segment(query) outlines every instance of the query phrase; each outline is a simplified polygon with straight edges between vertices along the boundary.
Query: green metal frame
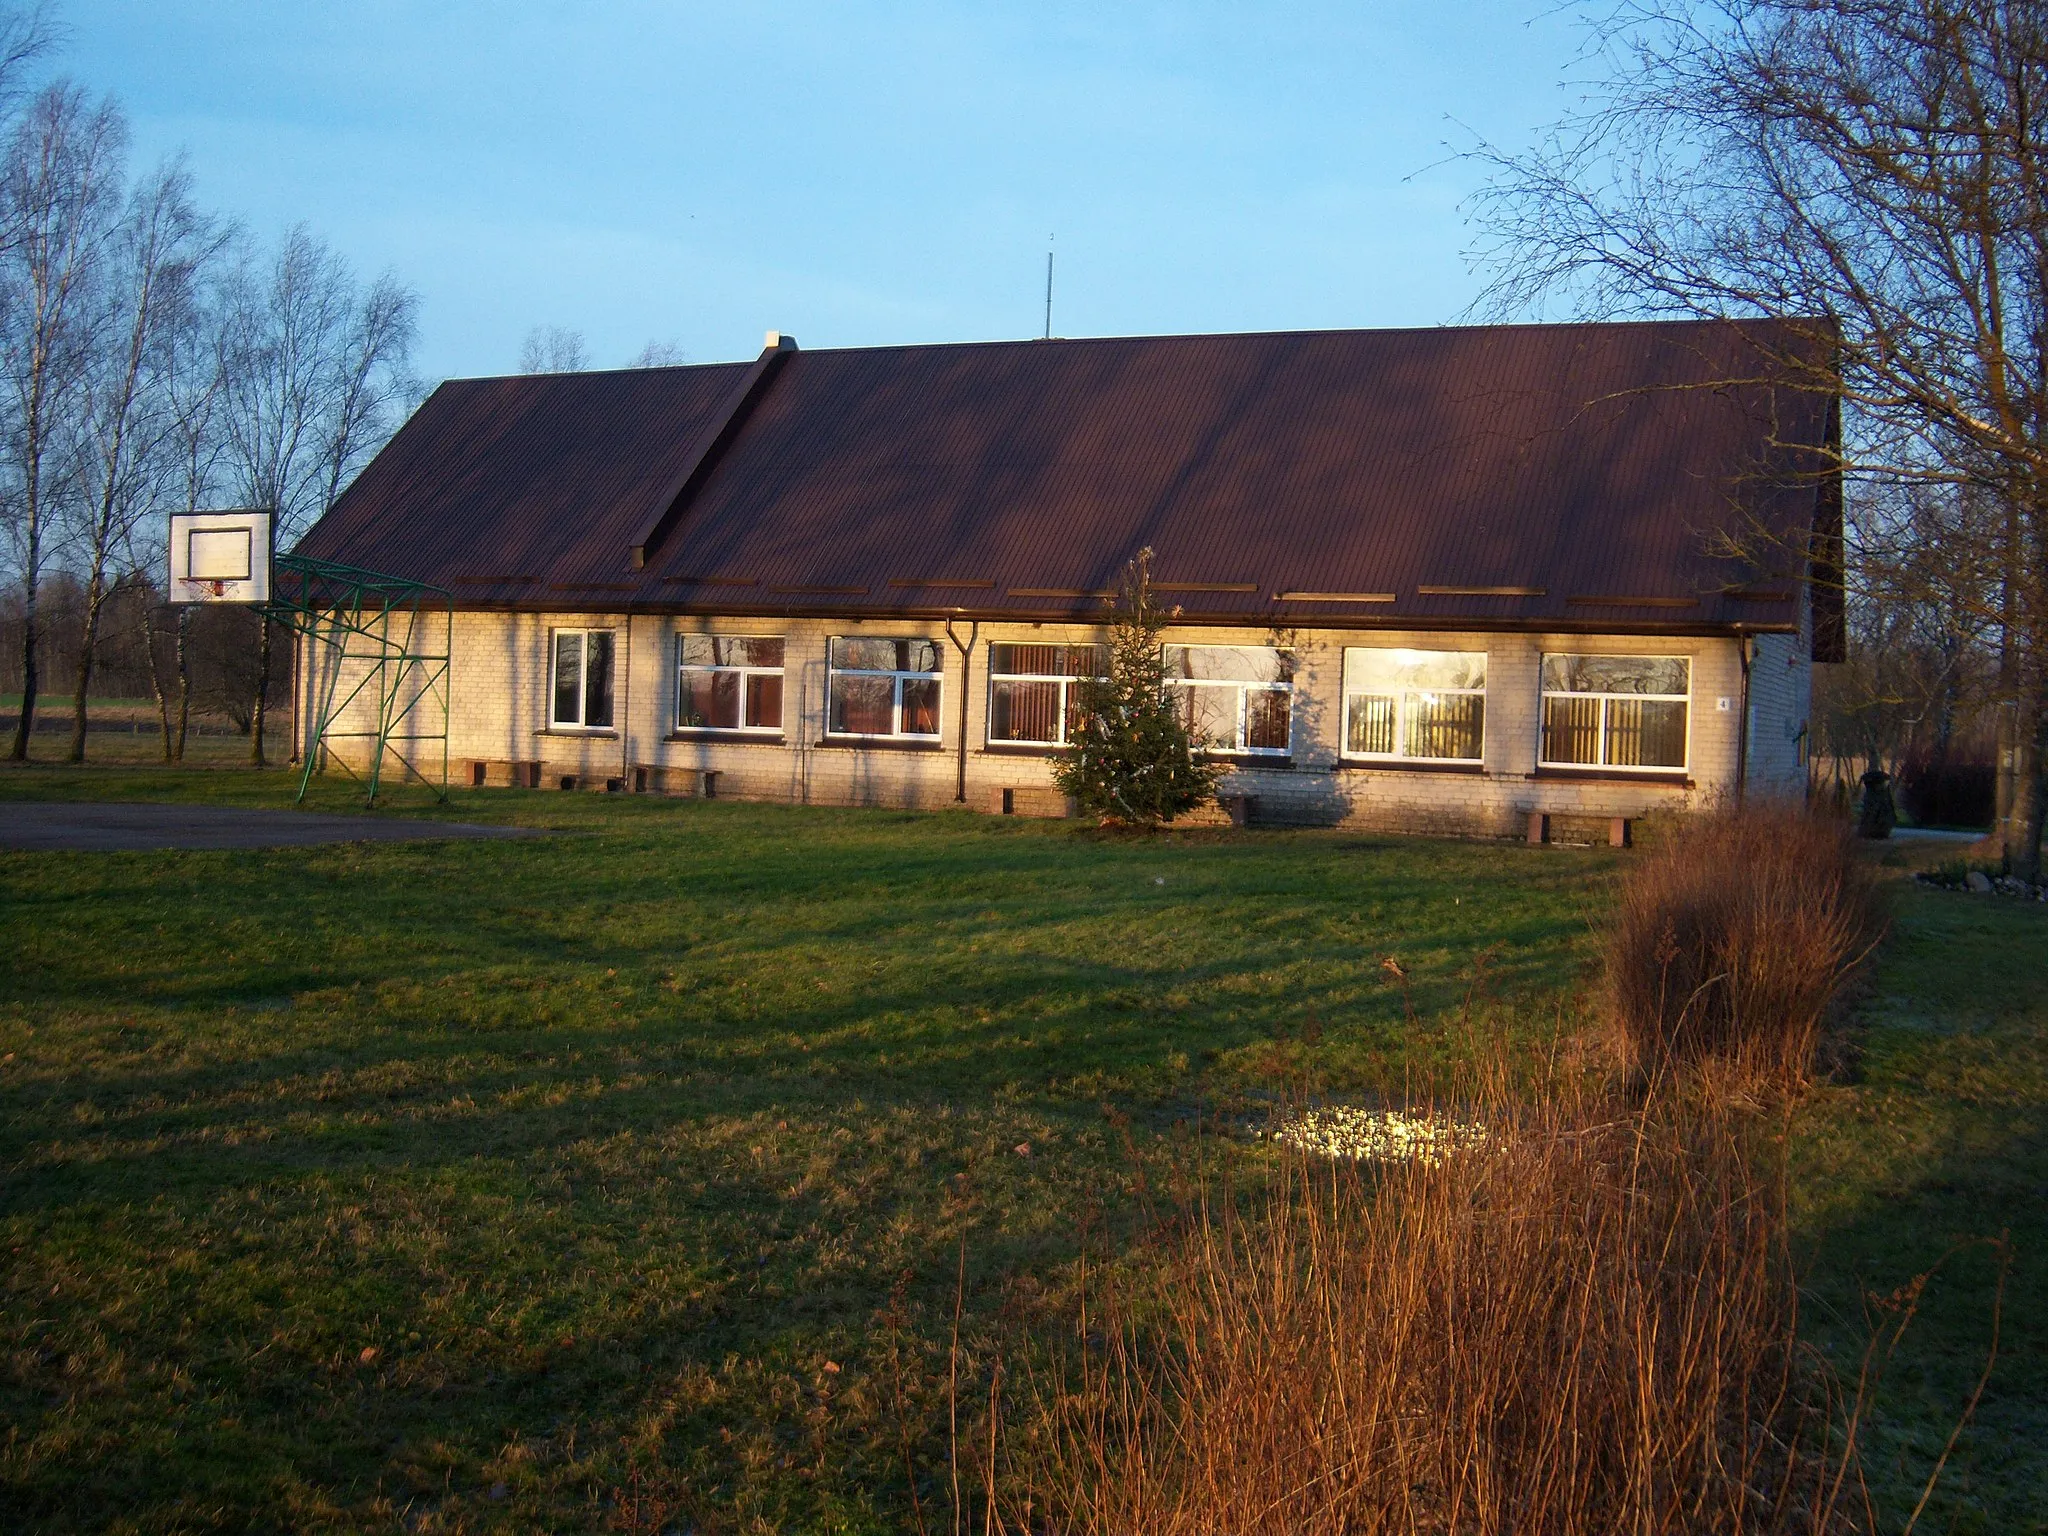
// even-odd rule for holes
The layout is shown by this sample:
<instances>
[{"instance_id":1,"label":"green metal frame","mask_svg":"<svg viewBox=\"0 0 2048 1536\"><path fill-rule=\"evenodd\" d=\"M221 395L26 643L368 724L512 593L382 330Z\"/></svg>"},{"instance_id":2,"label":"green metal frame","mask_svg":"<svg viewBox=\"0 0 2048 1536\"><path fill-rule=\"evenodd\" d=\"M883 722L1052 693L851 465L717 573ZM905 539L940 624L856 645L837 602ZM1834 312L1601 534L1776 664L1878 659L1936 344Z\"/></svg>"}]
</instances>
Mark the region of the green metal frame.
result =
<instances>
[{"instance_id":1,"label":"green metal frame","mask_svg":"<svg viewBox=\"0 0 2048 1536\"><path fill-rule=\"evenodd\" d=\"M302 744L304 760L297 800L304 800L313 772L324 767L329 742L357 739L371 742L366 778L337 755L335 763L366 786L368 803L377 801L387 757L399 764L401 781L414 777L446 799L451 681L453 594L445 589L393 576L294 555L276 556L272 598L266 612L307 639L305 651L309 679L319 695L311 733ZM362 729L337 729L337 724L360 700L374 723ZM434 742L439 742L439 780L429 776Z\"/></svg>"}]
</instances>

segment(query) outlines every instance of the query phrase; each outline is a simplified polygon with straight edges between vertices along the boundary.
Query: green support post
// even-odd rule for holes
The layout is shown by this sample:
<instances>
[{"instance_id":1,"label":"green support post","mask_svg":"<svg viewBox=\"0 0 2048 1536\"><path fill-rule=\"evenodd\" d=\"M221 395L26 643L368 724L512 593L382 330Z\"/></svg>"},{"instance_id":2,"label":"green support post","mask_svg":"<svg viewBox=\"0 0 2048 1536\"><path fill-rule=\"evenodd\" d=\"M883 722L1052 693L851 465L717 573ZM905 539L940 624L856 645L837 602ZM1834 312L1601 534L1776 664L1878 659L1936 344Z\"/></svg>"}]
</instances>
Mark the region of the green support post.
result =
<instances>
[{"instance_id":1,"label":"green support post","mask_svg":"<svg viewBox=\"0 0 2048 1536\"><path fill-rule=\"evenodd\" d=\"M276 557L273 597L265 612L304 638L307 674L298 685L319 695L311 732L302 743L304 762L297 799L302 801L330 742L354 739L370 743L363 775L337 754L334 761L365 784L368 804L376 804L387 759L397 763L401 781L414 777L446 799L451 676L453 599L447 590L411 580L294 555ZM434 742L439 742L438 779L429 776Z\"/></svg>"}]
</instances>

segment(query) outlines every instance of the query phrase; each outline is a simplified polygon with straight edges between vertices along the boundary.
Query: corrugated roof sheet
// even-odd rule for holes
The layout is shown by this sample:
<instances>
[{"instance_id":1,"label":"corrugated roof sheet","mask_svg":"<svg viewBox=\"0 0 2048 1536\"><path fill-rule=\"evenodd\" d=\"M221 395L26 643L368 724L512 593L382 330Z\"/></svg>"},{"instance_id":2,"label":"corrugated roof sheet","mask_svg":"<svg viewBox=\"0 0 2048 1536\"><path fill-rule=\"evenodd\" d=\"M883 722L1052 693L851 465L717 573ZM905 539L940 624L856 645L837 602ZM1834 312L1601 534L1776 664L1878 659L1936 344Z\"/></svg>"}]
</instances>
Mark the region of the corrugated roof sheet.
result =
<instances>
[{"instance_id":1,"label":"corrugated roof sheet","mask_svg":"<svg viewBox=\"0 0 2048 1536\"><path fill-rule=\"evenodd\" d=\"M449 382L437 390L298 547L303 553L452 587L465 602L559 608L888 614L949 608L1048 617L1098 612L1131 554L1149 545L1168 595L1196 621L1653 628L1790 624L1789 583L1726 555L1724 535L1762 526L1800 550L1814 522L1828 398L1770 383L1765 351L1786 336L1754 322L1563 325L1022 342L796 352L774 371L642 570L630 549L747 373L749 363Z\"/></svg>"}]
</instances>

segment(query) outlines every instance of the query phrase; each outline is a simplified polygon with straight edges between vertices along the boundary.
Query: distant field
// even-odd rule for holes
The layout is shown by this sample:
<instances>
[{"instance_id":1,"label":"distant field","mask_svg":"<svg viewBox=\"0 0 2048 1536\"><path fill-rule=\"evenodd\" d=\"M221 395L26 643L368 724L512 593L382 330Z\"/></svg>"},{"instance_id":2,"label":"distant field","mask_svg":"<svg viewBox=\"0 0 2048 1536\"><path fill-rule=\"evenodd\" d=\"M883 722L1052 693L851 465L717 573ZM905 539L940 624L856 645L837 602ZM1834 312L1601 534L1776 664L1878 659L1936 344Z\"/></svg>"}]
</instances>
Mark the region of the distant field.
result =
<instances>
[{"instance_id":1,"label":"distant field","mask_svg":"<svg viewBox=\"0 0 2048 1536\"><path fill-rule=\"evenodd\" d=\"M1627 854L1306 832L1217 832L1110 841L1058 823L481 790L394 802L405 813L550 826L564 835L532 842L355 846L248 854L0 854L0 1167L0 1423L0 1527L31 1530L386 1529L893 1530L946 1523L946 1353L964 1251L963 1360L972 1375L1058 1309L1082 1229L1113 1234L1136 1220L1138 1169L1204 1119L1251 1116L1280 1086L1353 1096L1401 1086L1463 1050L1462 1014L1533 1049L1576 1024L1609 880ZM2019 1244L2002 1366L1927 1530L2040 1530L2036 1489L2048 1480L2048 1225L2039 1194L2048 1184L2048 914L1911 890L1873 995L1861 1080L1817 1095L1799 1125L1815 1311L1837 1351L1859 1338L1857 1282L1890 1288L1960 1235L2011 1227ZM1985 1332L1985 1275L1973 1259L1944 1279L1892 1380L1880 1433L1905 1485L1966 1398ZM0 797L289 801L283 774L0 770ZM321 809L353 804L345 785L317 785Z\"/></svg>"},{"instance_id":2,"label":"distant field","mask_svg":"<svg viewBox=\"0 0 2048 1536\"><path fill-rule=\"evenodd\" d=\"M88 712L87 762L121 764L162 764L162 735L154 699L93 699ZM185 761L195 768L245 765L250 755L250 739L225 718L194 712L188 724ZM71 696L45 693L39 696L30 748L30 761L61 762L68 756L73 723ZM21 695L0 693L0 734L10 741L19 719ZM273 753L290 749L288 722L285 729L271 732Z\"/></svg>"}]
</instances>

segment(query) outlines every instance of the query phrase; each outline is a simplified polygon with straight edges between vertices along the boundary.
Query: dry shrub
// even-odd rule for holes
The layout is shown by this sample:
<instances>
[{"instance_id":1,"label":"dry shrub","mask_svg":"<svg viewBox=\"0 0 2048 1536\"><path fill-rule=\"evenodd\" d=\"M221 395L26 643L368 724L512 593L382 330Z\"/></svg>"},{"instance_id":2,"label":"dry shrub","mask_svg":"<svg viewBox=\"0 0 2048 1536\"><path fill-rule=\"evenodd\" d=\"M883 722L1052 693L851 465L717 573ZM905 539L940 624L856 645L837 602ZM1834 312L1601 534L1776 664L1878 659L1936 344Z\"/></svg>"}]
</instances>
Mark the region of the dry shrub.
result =
<instances>
[{"instance_id":1,"label":"dry shrub","mask_svg":"<svg viewBox=\"0 0 2048 1536\"><path fill-rule=\"evenodd\" d=\"M1712 1060L1745 1074L1795 1084L1809 1075L1828 1008L1845 978L1868 955L1883 931L1882 908L1870 870L1856 858L1850 828L1791 807L1765 807L1702 815L1680 823L1624 877L1604 959L1608 1001L1624 1056L1644 1076L1666 1067Z\"/></svg>"},{"instance_id":2,"label":"dry shrub","mask_svg":"<svg viewBox=\"0 0 2048 1536\"><path fill-rule=\"evenodd\" d=\"M1759 1117L1664 1093L1627 1105L1564 1081L1537 1104L1490 1090L1464 1109L1487 1128L1484 1140L1434 1148L1392 1163L1352 1165L1299 1156L1246 1214L1226 1195L1192 1199L1151 1258L1096 1271L1073 1352L1037 1379L1033 1411L1008 1436L1013 1472L1007 1524L1062 1533L1474 1533L1822 1532L1835 1530L1846 1461L1829 1377L1801 1353L1782 1195L1782 1142Z\"/></svg>"}]
</instances>

